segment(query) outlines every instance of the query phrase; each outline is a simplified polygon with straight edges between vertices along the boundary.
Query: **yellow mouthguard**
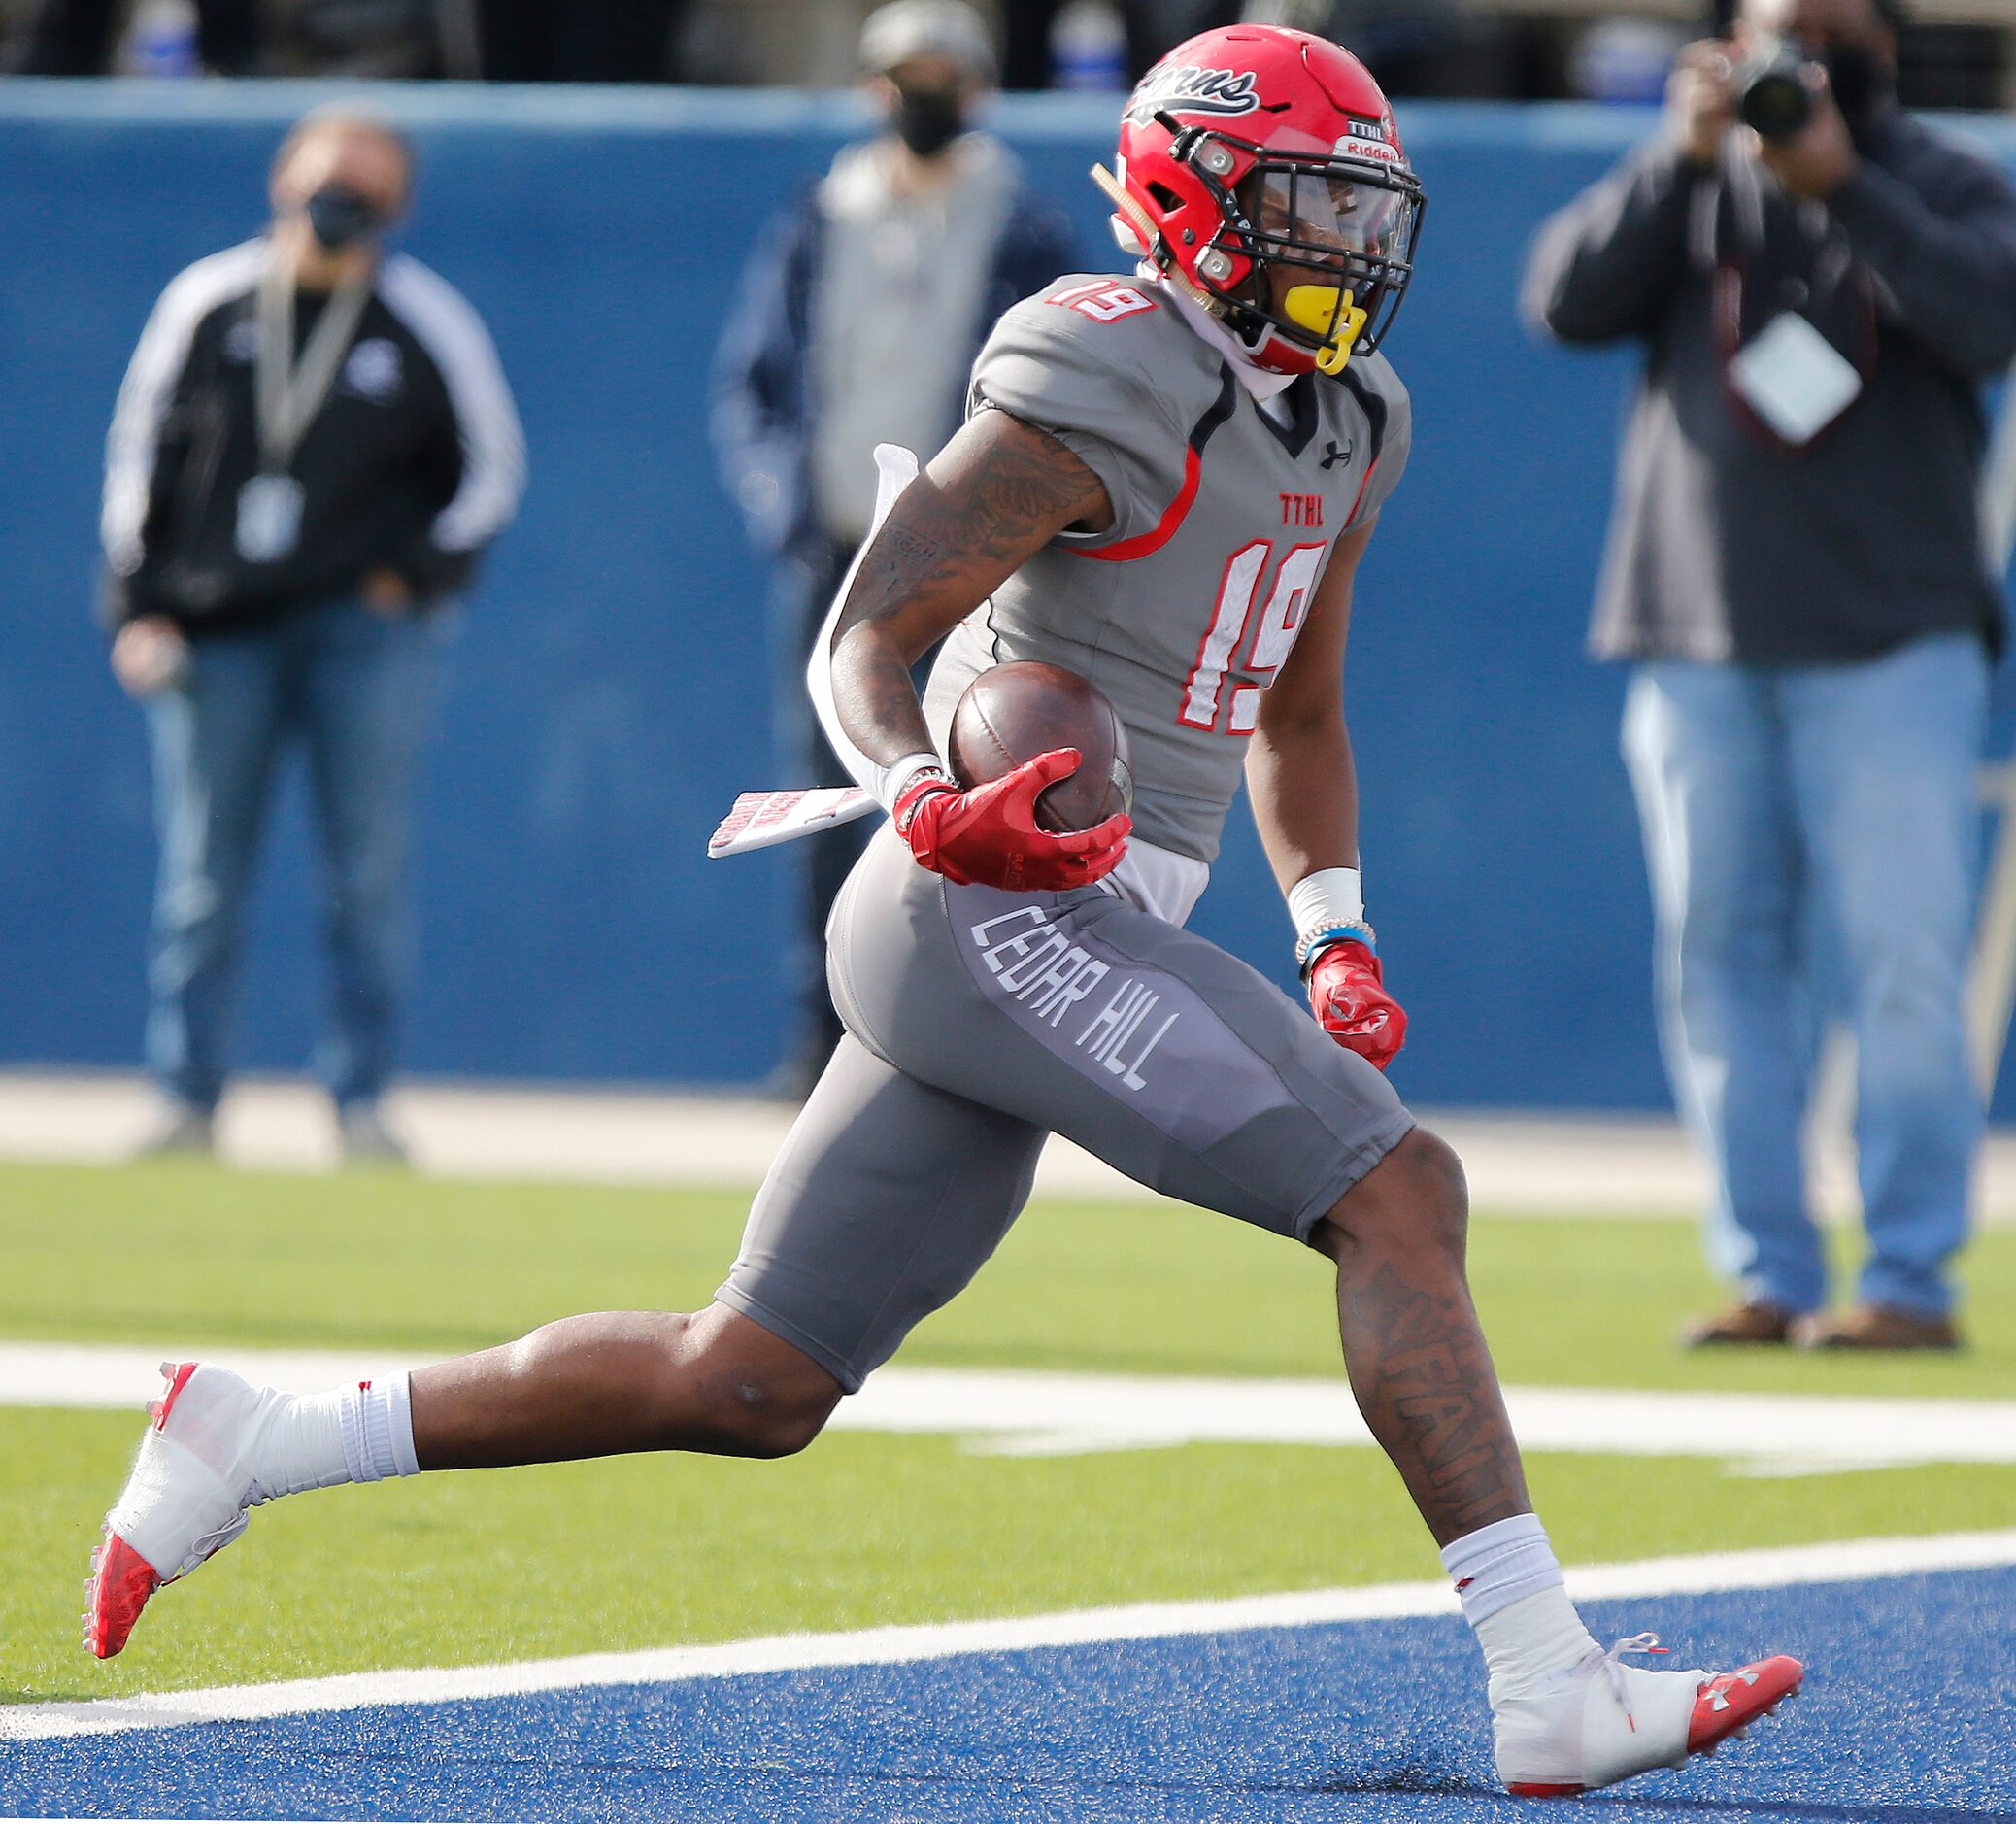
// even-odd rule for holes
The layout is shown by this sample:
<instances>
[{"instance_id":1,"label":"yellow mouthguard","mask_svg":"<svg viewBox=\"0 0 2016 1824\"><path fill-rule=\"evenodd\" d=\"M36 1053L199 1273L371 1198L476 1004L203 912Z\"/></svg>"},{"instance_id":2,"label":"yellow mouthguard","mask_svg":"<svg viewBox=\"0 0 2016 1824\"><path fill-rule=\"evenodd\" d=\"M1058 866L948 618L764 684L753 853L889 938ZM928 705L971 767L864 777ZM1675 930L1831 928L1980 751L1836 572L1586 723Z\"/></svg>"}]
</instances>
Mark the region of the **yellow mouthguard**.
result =
<instances>
[{"instance_id":1,"label":"yellow mouthguard","mask_svg":"<svg viewBox=\"0 0 2016 1824\"><path fill-rule=\"evenodd\" d=\"M1332 376L1343 370L1351 355L1353 345L1368 320L1368 312L1357 306L1353 292L1336 287L1306 284L1290 287L1282 303L1286 314L1297 325L1327 338L1316 354L1315 363L1320 371Z\"/></svg>"}]
</instances>

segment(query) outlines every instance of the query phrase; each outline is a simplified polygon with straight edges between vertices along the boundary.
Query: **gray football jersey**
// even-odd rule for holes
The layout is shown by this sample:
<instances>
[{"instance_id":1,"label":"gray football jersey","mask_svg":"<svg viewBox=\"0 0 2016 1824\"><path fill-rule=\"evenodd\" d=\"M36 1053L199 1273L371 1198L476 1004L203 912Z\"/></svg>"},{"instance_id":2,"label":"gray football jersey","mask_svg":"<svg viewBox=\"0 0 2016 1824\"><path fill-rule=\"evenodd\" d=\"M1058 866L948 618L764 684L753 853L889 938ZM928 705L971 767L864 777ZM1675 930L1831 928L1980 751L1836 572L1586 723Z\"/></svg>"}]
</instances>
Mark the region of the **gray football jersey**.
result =
<instances>
[{"instance_id":1,"label":"gray football jersey","mask_svg":"<svg viewBox=\"0 0 2016 1824\"><path fill-rule=\"evenodd\" d=\"M1095 535L1061 535L1029 560L950 636L932 672L924 712L941 749L957 699L977 673L1002 661L1036 659L1066 665L1105 692L1128 731L1135 781L1134 827L1140 839L1207 863L1215 857L1263 691L1290 654L1334 540L1375 516L1404 468L1411 435L1407 393L1383 355L1354 358L1340 379L1307 376L1281 395L1294 412L1286 426L1264 414L1219 352L1179 316L1181 306L1160 287L1115 275L1072 275L1005 313L973 368L967 413L996 406L1058 438L1100 478L1115 511L1112 527Z\"/></svg>"}]
</instances>

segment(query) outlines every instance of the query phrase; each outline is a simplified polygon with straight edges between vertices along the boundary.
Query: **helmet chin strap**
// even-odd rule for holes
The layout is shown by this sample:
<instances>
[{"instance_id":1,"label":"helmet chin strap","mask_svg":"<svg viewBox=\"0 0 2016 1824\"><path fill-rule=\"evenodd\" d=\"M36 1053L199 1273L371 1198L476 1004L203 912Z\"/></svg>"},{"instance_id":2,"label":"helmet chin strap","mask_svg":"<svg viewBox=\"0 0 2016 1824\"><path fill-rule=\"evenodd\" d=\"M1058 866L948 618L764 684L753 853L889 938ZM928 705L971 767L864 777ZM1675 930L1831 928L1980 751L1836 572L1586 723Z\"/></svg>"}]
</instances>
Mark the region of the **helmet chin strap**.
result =
<instances>
[{"instance_id":1,"label":"helmet chin strap","mask_svg":"<svg viewBox=\"0 0 2016 1824\"><path fill-rule=\"evenodd\" d=\"M1103 165L1095 164L1089 174L1140 242L1138 249L1126 249L1152 259L1162 235L1143 207ZM1213 317L1222 316L1225 302L1199 286L1172 262L1156 261L1163 277Z\"/></svg>"},{"instance_id":2,"label":"helmet chin strap","mask_svg":"<svg viewBox=\"0 0 2016 1824\"><path fill-rule=\"evenodd\" d=\"M1354 344L1368 321L1368 313L1357 305L1354 293L1339 287L1305 284L1291 287L1282 301L1285 314L1299 326L1326 338L1313 356L1315 367L1328 377L1341 373L1350 359ZM1123 248L1152 260L1162 238L1159 228L1143 207L1102 164L1093 165L1090 175L1139 245L1127 249L1125 235L1121 236ZM1163 278L1214 318L1223 318L1226 302L1195 283L1172 260L1155 260Z\"/></svg>"}]
</instances>

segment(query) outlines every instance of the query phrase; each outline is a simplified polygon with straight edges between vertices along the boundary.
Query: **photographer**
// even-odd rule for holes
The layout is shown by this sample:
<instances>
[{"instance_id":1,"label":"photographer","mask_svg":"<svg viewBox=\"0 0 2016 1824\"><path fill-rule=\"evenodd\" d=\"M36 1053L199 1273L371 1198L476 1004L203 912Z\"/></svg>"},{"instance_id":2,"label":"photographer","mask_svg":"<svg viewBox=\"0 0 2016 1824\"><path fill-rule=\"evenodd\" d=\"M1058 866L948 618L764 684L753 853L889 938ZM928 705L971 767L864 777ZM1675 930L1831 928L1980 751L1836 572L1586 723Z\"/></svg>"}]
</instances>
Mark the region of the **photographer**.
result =
<instances>
[{"instance_id":1,"label":"photographer","mask_svg":"<svg viewBox=\"0 0 2016 1824\"><path fill-rule=\"evenodd\" d=\"M1648 359L1629 431L1592 642L1598 657L1632 661L1623 743L1640 806L1659 929L1659 995L1675 1091L1718 1173L1710 1252L1740 1288L1735 1304L1693 1329L1689 1341L1891 1349L1955 1346L1949 1264L1966 1236L1970 1172L1984 1115L1966 1047L1963 997L1980 840L1975 793L1991 661L2003 640L2000 594L1984 562L1975 500L1986 437L1978 388L2016 357L2016 196L1994 167L1897 108L1894 0L1743 0L1733 40L1689 47L1671 77L1665 133L1545 225L1530 258L1528 310L1564 342L1642 341ZM1799 1136L1814 1052L1809 933L1818 929L1836 946L1859 1054L1859 1169L1870 1253L1853 1308L1828 1315L1825 1252L1806 1203Z\"/></svg>"}]
</instances>

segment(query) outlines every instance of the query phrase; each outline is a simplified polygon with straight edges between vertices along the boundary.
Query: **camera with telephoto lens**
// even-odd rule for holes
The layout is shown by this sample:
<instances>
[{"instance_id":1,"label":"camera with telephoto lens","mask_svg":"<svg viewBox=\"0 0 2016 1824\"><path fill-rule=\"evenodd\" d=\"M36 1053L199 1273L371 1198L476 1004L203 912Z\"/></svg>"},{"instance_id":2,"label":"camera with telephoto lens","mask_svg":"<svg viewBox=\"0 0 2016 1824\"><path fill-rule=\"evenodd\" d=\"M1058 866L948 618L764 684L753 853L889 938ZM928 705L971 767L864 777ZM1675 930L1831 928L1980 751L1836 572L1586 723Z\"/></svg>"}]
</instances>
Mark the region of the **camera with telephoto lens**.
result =
<instances>
[{"instance_id":1,"label":"camera with telephoto lens","mask_svg":"<svg viewBox=\"0 0 2016 1824\"><path fill-rule=\"evenodd\" d=\"M1764 45L1737 65L1732 75L1739 118L1763 138L1777 141L1793 138L1808 124L1812 115L1812 98L1801 74L1812 58L1807 49L1793 38L1778 38Z\"/></svg>"}]
</instances>

